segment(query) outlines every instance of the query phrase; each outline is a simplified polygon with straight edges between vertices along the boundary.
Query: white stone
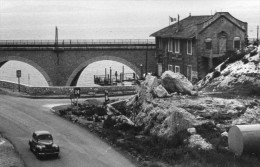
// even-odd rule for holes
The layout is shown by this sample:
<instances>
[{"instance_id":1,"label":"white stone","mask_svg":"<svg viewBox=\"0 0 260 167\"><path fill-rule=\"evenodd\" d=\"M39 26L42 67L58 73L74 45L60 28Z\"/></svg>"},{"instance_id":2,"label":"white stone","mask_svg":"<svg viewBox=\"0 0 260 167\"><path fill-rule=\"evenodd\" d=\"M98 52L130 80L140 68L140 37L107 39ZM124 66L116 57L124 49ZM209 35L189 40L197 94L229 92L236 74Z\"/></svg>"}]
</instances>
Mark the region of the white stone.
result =
<instances>
[{"instance_id":1,"label":"white stone","mask_svg":"<svg viewBox=\"0 0 260 167\"><path fill-rule=\"evenodd\" d=\"M196 129L194 128L188 128L187 131L191 134L196 134Z\"/></svg>"}]
</instances>

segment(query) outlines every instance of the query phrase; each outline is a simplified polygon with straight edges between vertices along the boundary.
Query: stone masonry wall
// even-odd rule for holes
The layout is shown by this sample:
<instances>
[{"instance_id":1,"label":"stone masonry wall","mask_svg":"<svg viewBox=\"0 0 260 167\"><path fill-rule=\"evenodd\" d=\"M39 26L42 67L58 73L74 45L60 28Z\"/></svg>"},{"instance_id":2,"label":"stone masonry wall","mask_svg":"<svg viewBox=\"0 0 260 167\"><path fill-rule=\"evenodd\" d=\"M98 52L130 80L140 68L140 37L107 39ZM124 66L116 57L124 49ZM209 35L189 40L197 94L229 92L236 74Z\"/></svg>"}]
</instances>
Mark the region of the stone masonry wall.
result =
<instances>
[{"instance_id":1,"label":"stone masonry wall","mask_svg":"<svg viewBox=\"0 0 260 167\"><path fill-rule=\"evenodd\" d=\"M26 94L35 96L54 95L68 95L69 97L71 90L76 87L32 87L25 85L20 85L20 92L26 93ZM135 92L135 86L103 86L101 87L80 87L82 96L83 95L87 95L104 94L104 90L108 90L110 96L111 95L116 94L114 95L134 94ZM18 85L19 84L5 81L0 81L0 87L3 88L12 90L16 92L18 91Z\"/></svg>"}]
</instances>

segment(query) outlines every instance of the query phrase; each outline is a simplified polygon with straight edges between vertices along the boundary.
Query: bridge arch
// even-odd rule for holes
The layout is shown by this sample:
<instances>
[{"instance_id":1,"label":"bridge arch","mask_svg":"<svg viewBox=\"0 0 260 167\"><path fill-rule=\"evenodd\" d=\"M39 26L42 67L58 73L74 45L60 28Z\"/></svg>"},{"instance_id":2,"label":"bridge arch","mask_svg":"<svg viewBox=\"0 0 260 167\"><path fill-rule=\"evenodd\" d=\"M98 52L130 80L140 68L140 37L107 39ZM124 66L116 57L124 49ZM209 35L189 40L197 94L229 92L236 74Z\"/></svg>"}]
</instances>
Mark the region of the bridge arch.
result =
<instances>
[{"instance_id":1,"label":"bridge arch","mask_svg":"<svg viewBox=\"0 0 260 167\"><path fill-rule=\"evenodd\" d=\"M136 74L140 76L141 74L141 70L137 66L130 62L122 58L114 56L100 56L93 58L86 61L80 64L72 73L69 77L66 83L66 86L72 86L72 84L76 77L78 79L81 73L84 69L86 67L90 64L95 62L105 60L109 60L119 62L123 64L124 64L132 69Z\"/></svg>"},{"instance_id":2,"label":"bridge arch","mask_svg":"<svg viewBox=\"0 0 260 167\"><path fill-rule=\"evenodd\" d=\"M47 82L49 86L53 86L53 82L51 80L49 76L42 67L41 67L36 63L31 60L21 57L17 56L7 56L5 57L0 57L0 64L1 64L3 65L4 63L2 62L12 61L10 60L17 61L18 61L26 63L32 66L38 70L43 76ZM0 67L2 66L0 65Z\"/></svg>"}]
</instances>

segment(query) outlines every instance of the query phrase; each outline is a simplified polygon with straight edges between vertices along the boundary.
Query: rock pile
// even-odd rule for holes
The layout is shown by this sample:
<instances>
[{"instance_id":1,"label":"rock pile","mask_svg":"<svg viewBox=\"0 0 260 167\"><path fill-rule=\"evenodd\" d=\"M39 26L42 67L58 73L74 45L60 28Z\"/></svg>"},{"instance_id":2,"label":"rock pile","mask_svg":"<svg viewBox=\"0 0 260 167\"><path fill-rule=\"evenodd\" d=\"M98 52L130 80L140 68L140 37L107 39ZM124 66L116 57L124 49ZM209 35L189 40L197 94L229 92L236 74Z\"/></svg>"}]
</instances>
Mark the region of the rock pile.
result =
<instances>
[{"instance_id":1,"label":"rock pile","mask_svg":"<svg viewBox=\"0 0 260 167\"><path fill-rule=\"evenodd\" d=\"M243 51L235 54L235 55L229 58L218 66L217 66L213 72L208 74L204 79L200 81L198 85L202 90L209 91L230 91L235 93L248 94L253 94L260 95L260 47L252 46L252 45L248 47Z\"/></svg>"}]
</instances>

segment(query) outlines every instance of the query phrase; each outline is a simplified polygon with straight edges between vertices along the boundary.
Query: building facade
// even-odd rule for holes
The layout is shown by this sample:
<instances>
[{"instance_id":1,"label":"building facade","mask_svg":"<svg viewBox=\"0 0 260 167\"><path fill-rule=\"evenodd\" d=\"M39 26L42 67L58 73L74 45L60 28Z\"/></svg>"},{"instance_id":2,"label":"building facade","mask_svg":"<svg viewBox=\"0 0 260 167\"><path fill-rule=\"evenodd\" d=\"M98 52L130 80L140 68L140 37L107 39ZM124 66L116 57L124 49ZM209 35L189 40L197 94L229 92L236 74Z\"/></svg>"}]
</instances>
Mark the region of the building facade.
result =
<instances>
[{"instance_id":1,"label":"building facade","mask_svg":"<svg viewBox=\"0 0 260 167\"><path fill-rule=\"evenodd\" d=\"M213 15L199 16L190 16L158 31L152 34L151 36L155 37L156 41L157 52L156 53L158 73L159 77L165 70L171 70L174 72L179 72L185 75L190 80L194 82L202 78L213 68L222 61L221 58L229 51L237 50L243 47L247 39L247 23L237 19L227 12L218 12Z\"/></svg>"}]
</instances>

